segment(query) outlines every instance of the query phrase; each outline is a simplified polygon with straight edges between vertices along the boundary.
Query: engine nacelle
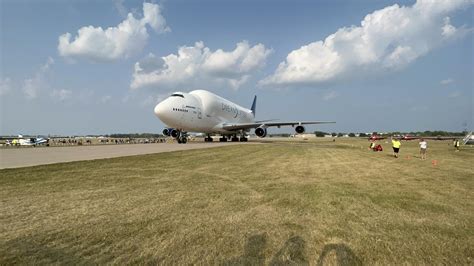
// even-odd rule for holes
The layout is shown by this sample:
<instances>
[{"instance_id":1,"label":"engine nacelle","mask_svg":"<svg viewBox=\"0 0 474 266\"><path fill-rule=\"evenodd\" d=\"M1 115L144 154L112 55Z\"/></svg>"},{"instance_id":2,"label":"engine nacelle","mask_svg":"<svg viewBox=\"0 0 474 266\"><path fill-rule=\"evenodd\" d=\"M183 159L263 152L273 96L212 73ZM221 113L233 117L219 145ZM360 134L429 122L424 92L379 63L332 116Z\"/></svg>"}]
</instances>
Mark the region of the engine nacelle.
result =
<instances>
[{"instance_id":1,"label":"engine nacelle","mask_svg":"<svg viewBox=\"0 0 474 266\"><path fill-rule=\"evenodd\" d=\"M259 127L255 129L255 133L258 137L262 138L266 136L267 135L267 131L266 128L260 127Z\"/></svg>"},{"instance_id":2,"label":"engine nacelle","mask_svg":"<svg viewBox=\"0 0 474 266\"><path fill-rule=\"evenodd\" d=\"M306 131L305 130L304 126L300 125L299 125L295 127L295 132L298 134L302 134Z\"/></svg>"},{"instance_id":3,"label":"engine nacelle","mask_svg":"<svg viewBox=\"0 0 474 266\"><path fill-rule=\"evenodd\" d=\"M171 129L170 134L170 136L174 138L178 138L180 134L180 133L179 131L175 129Z\"/></svg>"},{"instance_id":4,"label":"engine nacelle","mask_svg":"<svg viewBox=\"0 0 474 266\"><path fill-rule=\"evenodd\" d=\"M162 134L165 136L170 136L170 133L171 129L165 128L164 130L163 128Z\"/></svg>"}]
</instances>

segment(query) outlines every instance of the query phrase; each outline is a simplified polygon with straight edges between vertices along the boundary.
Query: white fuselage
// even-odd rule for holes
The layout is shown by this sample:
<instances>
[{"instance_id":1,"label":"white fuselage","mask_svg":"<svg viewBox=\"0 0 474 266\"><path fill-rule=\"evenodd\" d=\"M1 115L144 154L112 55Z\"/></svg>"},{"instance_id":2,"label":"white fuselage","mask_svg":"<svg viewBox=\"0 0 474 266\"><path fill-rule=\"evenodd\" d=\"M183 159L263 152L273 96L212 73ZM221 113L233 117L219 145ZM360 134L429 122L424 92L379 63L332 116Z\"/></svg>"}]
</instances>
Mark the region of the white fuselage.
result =
<instances>
[{"instance_id":1,"label":"white fuselage","mask_svg":"<svg viewBox=\"0 0 474 266\"><path fill-rule=\"evenodd\" d=\"M155 115L165 124L169 127L177 129L181 131L188 132L219 133L233 133L221 128L222 124L243 123L254 123L254 116L251 110L245 108L205 90L196 90L188 93L177 92L155 106L154 111Z\"/></svg>"}]
</instances>

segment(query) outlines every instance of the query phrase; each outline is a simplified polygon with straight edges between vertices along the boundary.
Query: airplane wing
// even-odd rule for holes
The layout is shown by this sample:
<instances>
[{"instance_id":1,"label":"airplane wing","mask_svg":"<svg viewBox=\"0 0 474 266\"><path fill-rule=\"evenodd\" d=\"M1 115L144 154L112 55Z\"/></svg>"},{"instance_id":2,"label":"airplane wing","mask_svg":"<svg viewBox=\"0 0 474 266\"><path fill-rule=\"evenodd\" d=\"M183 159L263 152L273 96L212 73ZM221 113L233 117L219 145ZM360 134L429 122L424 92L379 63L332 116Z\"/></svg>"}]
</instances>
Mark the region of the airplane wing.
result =
<instances>
[{"instance_id":1,"label":"airplane wing","mask_svg":"<svg viewBox=\"0 0 474 266\"><path fill-rule=\"evenodd\" d=\"M222 129L231 131L238 130L242 130L261 127L274 127L289 126L293 126L313 124L318 124L337 123L333 121L301 121L279 122L271 122L259 121L261 122L249 123L237 123L231 124L229 123L223 124Z\"/></svg>"}]
</instances>

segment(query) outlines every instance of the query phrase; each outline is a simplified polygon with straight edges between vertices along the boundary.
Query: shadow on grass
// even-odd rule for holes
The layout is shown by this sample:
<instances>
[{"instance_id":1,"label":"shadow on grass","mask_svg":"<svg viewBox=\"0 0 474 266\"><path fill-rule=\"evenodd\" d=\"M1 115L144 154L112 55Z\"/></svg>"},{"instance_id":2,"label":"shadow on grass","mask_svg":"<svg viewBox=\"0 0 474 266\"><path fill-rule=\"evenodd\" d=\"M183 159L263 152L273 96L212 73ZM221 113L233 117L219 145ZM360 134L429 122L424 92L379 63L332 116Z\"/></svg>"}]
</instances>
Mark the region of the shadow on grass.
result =
<instances>
[{"instance_id":1,"label":"shadow on grass","mask_svg":"<svg viewBox=\"0 0 474 266\"><path fill-rule=\"evenodd\" d=\"M242 256L234 258L224 262L222 265L264 265L265 259L264 251L267 241L267 237L266 233L254 235L248 238L244 249L244 253Z\"/></svg>"},{"instance_id":2,"label":"shadow on grass","mask_svg":"<svg viewBox=\"0 0 474 266\"><path fill-rule=\"evenodd\" d=\"M337 261L337 265L362 265L362 262L360 260L352 251L347 245L343 244L328 244L326 245L325 245L319 258L317 264L319 266L325 265L328 264L323 262L325 262L325 258L333 251L335 252L335 256Z\"/></svg>"},{"instance_id":3,"label":"shadow on grass","mask_svg":"<svg viewBox=\"0 0 474 266\"><path fill-rule=\"evenodd\" d=\"M269 265L287 265L291 264L298 265L309 265L308 261L305 254L305 248L306 242L299 236L293 236L285 242L283 246L273 257Z\"/></svg>"},{"instance_id":4,"label":"shadow on grass","mask_svg":"<svg viewBox=\"0 0 474 266\"><path fill-rule=\"evenodd\" d=\"M306 247L306 241L301 236L293 236L286 241L283 246L272 258L269 264L273 266L280 265L310 265L305 251ZM222 265L265 265L265 250L267 242L267 233L254 235L248 238L245 246L243 255L224 262ZM328 263L324 260L333 253L338 265L363 265L360 260L346 244L326 244L323 248L316 265L325 265Z\"/></svg>"},{"instance_id":5,"label":"shadow on grass","mask_svg":"<svg viewBox=\"0 0 474 266\"><path fill-rule=\"evenodd\" d=\"M0 265L27 264L74 264L91 265L95 263L81 256L77 255L73 248L65 247L58 247L52 246L53 244L44 239L38 239L34 237L22 237L6 242L3 250L4 254L1 255L0 261Z\"/></svg>"}]
</instances>

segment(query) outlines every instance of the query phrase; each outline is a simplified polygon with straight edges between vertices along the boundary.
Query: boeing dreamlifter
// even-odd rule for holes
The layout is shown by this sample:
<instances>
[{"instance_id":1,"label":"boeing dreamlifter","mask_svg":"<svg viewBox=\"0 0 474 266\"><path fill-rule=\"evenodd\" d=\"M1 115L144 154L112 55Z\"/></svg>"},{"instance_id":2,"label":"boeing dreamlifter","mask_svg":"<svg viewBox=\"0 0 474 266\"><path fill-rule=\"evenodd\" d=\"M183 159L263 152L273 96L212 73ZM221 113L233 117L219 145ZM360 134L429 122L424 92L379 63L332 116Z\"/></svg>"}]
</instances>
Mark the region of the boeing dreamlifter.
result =
<instances>
[{"instance_id":1,"label":"boeing dreamlifter","mask_svg":"<svg viewBox=\"0 0 474 266\"><path fill-rule=\"evenodd\" d=\"M255 128L255 135L261 138L267 136L267 127L273 127L290 126L295 127L296 133L301 134L305 132L305 127L302 125L313 124L336 123L329 121L304 121L274 122L270 120L264 121L255 121L256 107L256 103L257 97L255 96L251 109L247 109L232 102L205 90L195 90L188 93L178 92L172 93L170 97L159 103L155 106L154 111L155 115L168 127L163 130L163 134L177 139L178 143L186 143L187 139L186 132L196 132L208 134L204 141L208 142L213 140L210 135L217 133L221 135L220 141L226 141L229 139L232 141L247 141L246 134L251 129Z\"/></svg>"}]
</instances>

